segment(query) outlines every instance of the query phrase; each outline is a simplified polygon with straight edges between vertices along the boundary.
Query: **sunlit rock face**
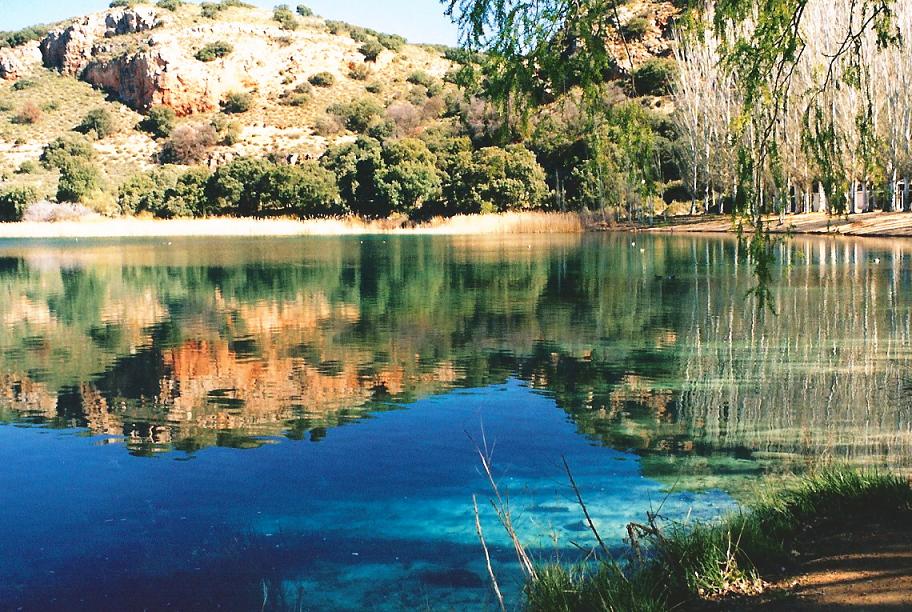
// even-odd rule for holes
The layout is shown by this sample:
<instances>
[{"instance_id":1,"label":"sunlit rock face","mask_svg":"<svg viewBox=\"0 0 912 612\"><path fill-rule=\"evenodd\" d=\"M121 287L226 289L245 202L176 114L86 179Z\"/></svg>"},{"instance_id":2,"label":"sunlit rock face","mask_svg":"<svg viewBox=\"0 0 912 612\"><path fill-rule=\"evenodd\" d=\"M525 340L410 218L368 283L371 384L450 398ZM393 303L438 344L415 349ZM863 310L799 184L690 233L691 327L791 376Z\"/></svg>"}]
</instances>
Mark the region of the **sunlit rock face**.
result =
<instances>
[{"instance_id":1,"label":"sunlit rock face","mask_svg":"<svg viewBox=\"0 0 912 612\"><path fill-rule=\"evenodd\" d=\"M126 55L103 61L94 61L88 64L82 74L82 78L95 86L114 93L122 102L138 110L146 110L154 106L168 106L180 115L217 110L221 87L209 77L199 63L185 57L182 50L175 45L154 48L139 53Z\"/></svg>"},{"instance_id":2,"label":"sunlit rock face","mask_svg":"<svg viewBox=\"0 0 912 612\"><path fill-rule=\"evenodd\" d=\"M41 59L38 43L31 42L24 45L13 48L0 49L0 79L12 81L17 80L23 76L31 65L40 63Z\"/></svg>"},{"instance_id":3,"label":"sunlit rock face","mask_svg":"<svg viewBox=\"0 0 912 612\"><path fill-rule=\"evenodd\" d=\"M149 31L161 24L154 9L142 7L124 9L116 9L103 13L90 15L77 20L66 27L51 32L40 42L40 49L45 67L56 69L69 74L77 76L98 56L114 48L103 40L115 36Z\"/></svg>"}]
</instances>

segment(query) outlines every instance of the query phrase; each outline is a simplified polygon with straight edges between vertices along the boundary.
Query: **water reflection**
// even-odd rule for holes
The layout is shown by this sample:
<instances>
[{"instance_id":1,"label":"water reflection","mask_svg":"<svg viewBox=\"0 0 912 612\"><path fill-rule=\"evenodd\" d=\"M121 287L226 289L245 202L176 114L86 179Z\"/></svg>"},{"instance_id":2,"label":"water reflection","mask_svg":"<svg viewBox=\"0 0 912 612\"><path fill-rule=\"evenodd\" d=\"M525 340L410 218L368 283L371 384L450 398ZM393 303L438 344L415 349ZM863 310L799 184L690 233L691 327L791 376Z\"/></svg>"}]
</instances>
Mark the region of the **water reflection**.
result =
<instances>
[{"instance_id":1,"label":"water reflection","mask_svg":"<svg viewBox=\"0 0 912 612\"><path fill-rule=\"evenodd\" d=\"M905 468L912 466L912 381L910 377L910 304L912 243L795 239L780 245L776 317L756 313L744 300L752 279L733 239L696 237L607 235L528 238L379 238L153 241L126 243L8 244L0 250L0 419L57 427L85 427L142 455L175 448L190 451L214 445L252 448L277 435L319 441L340 425L459 387L479 387L518 378L557 401L580 431L610 447L637 450L649 475L672 478L687 474L694 486L712 484L712 477L732 471L795 468L818 456Z\"/></svg>"}]
</instances>

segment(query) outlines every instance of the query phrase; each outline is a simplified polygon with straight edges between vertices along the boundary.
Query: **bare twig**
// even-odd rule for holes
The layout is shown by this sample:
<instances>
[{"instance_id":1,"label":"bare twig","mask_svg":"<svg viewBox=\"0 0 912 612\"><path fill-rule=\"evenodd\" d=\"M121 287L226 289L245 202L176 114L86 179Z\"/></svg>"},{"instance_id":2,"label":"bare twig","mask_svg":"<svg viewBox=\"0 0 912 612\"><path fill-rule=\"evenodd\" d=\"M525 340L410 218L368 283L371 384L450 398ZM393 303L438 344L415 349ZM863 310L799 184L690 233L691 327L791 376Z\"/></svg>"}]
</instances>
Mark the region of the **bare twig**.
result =
<instances>
[{"instance_id":1,"label":"bare twig","mask_svg":"<svg viewBox=\"0 0 912 612\"><path fill-rule=\"evenodd\" d=\"M537 574L534 564L528 555L516 532L512 522L512 516L509 505L509 499L502 494L494 477L491 464L491 454L488 449L486 440L483 436L484 444L484 450L475 443L476 450L494 495L490 502L499 520L510 538L522 569L529 579L533 580L537 578ZM468 433L470 440L474 441Z\"/></svg>"},{"instance_id":2,"label":"bare twig","mask_svg":"<svg viewBox=\"0 0 912 612\"><path fill-rule=\"evenodd\" d=\"M601 549L607 558L611 556L607 547L604 543L594 524L586 506L573 476L566 458L562 455L562 460L570 483L576 495L579 504L583 512L589 527L596 539Z\"/></svg>"},{"instance_id":3,"label":"bare twig","mask_svg":"<svg viewBox=\"0 0 912 612\"><path fill-rule=\"evenodd\" d=\"M475 519L476 531L483 549L486 561L487 568L494 592L497 598L501 611L506 612L505 602L500 590L492 565L490 556L483 533L480 521L479 513L476 496L473 494L473 504Z\"/></svg>"}]
</instances>

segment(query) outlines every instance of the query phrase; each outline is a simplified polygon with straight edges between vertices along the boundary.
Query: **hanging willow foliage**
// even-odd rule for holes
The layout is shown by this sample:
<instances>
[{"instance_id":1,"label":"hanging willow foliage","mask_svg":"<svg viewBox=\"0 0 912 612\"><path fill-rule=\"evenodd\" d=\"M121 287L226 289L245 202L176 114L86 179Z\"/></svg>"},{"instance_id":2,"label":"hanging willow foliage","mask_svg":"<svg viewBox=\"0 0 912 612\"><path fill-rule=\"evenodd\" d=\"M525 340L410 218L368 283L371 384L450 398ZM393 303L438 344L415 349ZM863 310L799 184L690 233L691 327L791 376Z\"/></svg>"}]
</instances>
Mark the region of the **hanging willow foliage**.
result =
<instances>
[{"instance_id":1,"label":"hanging willow foliage","mask_svg":"<svg viewBox=\"0 0 912 612\"><path fill-rule=\"evenodd\" d=\"M711 13L716 34L724 43L719 50L720 69L730 74L742 101L739 114L731 120L737 167L732 211L740 226L752 228L745 249L754 262L757 285L752 292L760 309L772 308L771 282L772 243L765 213L783 205L789 196L781 156L786 136L779 127L793 104L803 104L800 142L807 156L816 161L820 183L835 212L841 211L839 195L847 182L845 158L848 144L840 140L835 118L827 105L836 87L852 87L869 101L856 118L860 138L852 155L860 155L863 163L870 167L877 145L873 129L870 80L863 52L863 42L873 34L879 46L886 47L900 40L894 20L894 3L902 0L849 0L832 10L846 11L845 28L835 48L829 50L825 77L813 91L796 91L793 77L808 46L803 18L811 0L720 0L692 9L698 15ZM460 27L463 46L486 54L484 93L491 99L522 118L534 107L579 86L597 114L603 83L620 69L607 41L619 40L626 46L615 0L443 0L449 14Z\"/></svg>"}]
</instances>

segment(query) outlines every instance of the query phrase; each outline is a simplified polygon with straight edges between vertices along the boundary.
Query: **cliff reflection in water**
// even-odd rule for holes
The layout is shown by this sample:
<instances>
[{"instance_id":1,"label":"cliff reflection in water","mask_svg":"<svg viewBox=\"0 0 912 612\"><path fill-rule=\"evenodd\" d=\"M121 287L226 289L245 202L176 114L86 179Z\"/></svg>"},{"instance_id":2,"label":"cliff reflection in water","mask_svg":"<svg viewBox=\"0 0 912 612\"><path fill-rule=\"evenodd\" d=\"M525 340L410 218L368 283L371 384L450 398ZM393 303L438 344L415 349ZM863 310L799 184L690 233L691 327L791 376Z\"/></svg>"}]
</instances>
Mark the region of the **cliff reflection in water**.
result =
<instances>
[{"instance_id":1,"label":"cliff reflection in water","mask_svg":"<svg viewBox=\"0 0 912 612\"><path fill-rule=\"evenodd\" d=\"M749 265L740 259L736 242L727 238L608 235L501 239L418 237L171 241L2 247L0 255L0 418L59 427L81 427L125 441L132 452L264 444L270 435L319 440L334 427L427 395L519 378L554 399L584 433L610 446L640 451L654 476L686 469L695 474L796 464L821 456L902 467L912 467L912 404L910 306L912 244L799 239L781 245L776 317L755 312L744 297L752 282ZM746 468L737 458L759 459Z\"/></svg>"}]
</instances>

